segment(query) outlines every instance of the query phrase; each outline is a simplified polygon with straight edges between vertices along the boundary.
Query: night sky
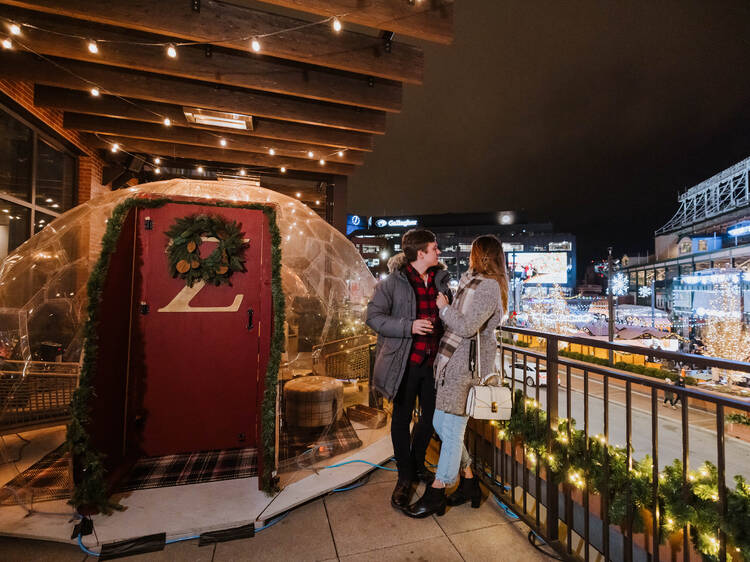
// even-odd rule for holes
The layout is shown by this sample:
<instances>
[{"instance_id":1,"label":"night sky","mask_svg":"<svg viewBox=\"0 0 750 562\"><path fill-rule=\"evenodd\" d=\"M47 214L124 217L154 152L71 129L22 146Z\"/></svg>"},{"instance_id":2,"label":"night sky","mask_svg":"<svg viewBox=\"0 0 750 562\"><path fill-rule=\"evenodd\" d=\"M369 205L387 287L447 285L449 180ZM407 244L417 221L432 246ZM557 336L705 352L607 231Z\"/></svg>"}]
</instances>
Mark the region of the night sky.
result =
<instances>
[{"instance_id":1,"label":"night sky","mask_svg":"<svg viewBox=\"0 0 750 562\"><path fill-rule=\"evenodd\" d=\"M569 231L578 236L579 278L589 259L605 255L607 245L614 244L615 254L653 251L653 231L667 222L677 209L677 193L750 155L750 1L725 1L591 2L462 0L456 2L455 43L449 47L422 43L402 37L396 39L421 45L425 51L425 85L405 87L403 113L389 116L386 136L376 139L376 149L349 182L349 212L370 215L431 213L523 209L531 221L552 221L558 231Z\"/></svg>"}]
</instances>

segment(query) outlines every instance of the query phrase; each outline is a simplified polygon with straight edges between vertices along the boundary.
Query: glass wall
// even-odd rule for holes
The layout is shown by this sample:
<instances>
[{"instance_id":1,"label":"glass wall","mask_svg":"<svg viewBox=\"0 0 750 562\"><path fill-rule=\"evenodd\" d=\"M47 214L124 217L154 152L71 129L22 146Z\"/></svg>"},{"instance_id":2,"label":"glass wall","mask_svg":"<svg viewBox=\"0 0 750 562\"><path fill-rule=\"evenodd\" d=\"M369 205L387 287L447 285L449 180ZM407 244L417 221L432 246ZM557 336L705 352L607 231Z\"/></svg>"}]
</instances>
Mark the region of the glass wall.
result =
<instances>
[{"instance_id":1,"label":"glass wall","mask_svg":"<svg viewBox=\"0 0 750 562\"><path fill-rule=\"evenodd\" d=\"M76 157L57 142L4 106L0 105L0 261L32 235L40 231L61 213L75 205L76 181Z\"/></svg>"}]
</instances>

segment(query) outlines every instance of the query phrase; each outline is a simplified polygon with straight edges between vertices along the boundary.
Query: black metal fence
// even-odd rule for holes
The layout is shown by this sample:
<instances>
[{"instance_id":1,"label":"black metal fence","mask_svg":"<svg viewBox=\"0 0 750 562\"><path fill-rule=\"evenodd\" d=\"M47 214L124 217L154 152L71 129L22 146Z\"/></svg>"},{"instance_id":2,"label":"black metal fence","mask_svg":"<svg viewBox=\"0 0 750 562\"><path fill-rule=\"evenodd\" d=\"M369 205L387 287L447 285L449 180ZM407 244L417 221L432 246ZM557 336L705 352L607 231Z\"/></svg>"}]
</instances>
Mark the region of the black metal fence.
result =
<instances>
[{"instance_id":1,"label":"black metal fence","mask_svg":"<svg viewBox=\"0 0 750 562\"><path fill-rule=\"evenodd\" d=\"M701 556L692 542L696 535L689 522L680 528L670 528L660 517L660 487L664 474L659 471L660 395L665 396L661 419L680 427L681 487L686 499L691 481L691 432L701 431L703 447L692 456L709 455L714 459L717 493L714 503L718 522L727 517L725 413L750 413L750 400L689 386L681 387L657 378L559 355L559 348L573 344L601 350L599 356L617 352L638 358L703 369L716 369L750 374L750 364L720 359L517 328L503 328L503 336L521 337L534 342L530 347L502 344L498 361L515 396L521 391L523 396L514 407L514 415L533 424L534 417L519 417L533 411L543 422L543 438L550 452L562 442L569 443L581 432L572 426L575 412L582 418L582 464L588 467L594 453L599 455L598 491L592 487L593 471L585 470L567 475L552 460L538 459L524 439L511 438L501 424L472 419L466 436L481 476L487 487L565 559L644 560L674 559L699 560ZM649 510L635 502L636 488L630 479L634 466L634 410L642 427L637 436L641 449L650 441L651 471L646 480ZM713 559L725 560L744 555L734 541L728 556L727 533L719 523L711 535L698 537ZM600 490L609 490L615 478L624 492L625 516L614 525L610 519L611 494ZM611 474L610 455L623 455L628 476L623 487L623 474ZM614 421L625 442L609 444ZM669 395L682 404L680 414L670 412ZM645 527L633 533L636 514ZM706 451L706 439L715 440L715 451ZM691 417L700 417L701 429L691 424ZM612 410L620 412L621 418L613 421ZM601 386L601 393L592 393L592 385ZM603 431L594 436L597 427Z\"/></svg>"}]
</instances>

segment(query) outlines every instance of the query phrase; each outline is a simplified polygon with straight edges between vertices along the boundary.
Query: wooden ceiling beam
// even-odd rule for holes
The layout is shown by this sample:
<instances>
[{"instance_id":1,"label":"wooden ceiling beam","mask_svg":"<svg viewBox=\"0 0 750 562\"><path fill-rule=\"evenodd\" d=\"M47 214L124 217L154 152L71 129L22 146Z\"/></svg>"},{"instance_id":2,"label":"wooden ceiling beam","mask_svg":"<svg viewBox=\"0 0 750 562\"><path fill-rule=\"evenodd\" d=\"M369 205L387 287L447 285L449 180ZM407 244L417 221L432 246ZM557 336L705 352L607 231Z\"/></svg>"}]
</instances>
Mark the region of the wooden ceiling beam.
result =
<instances>
[{"instance_id":1,"label":"wooden ceiling beam","mask_svg":"<svg viewBox=\"0 0 750 562\"><path fill-rule=\"evenodd\" d=\"M288 170L296 170L326 174L350 175L356 170L355 166L326 161L325 165L321 165L317 160L263 155L233 150L209 148L115 136L98 136L84 133L85 141L92 147L109 150L113 143L118 143L121 149L129 153L139 153L170 158L179 158L190 159L200 162L221 162L230 165L252 166L278 170L283 166Z\"/></svg>"},{"instance_id":2,"label":"wooden ceiling beam","mask_svg":"<svg viewBox=\"0 0 750 562\"><path fill-rule=\"evenodd\" d=\"M408 2L404 0L369 0L365 2L361 0L260 0L261 2L322 16L342 15L341 21L344 26L349 22L380 30L390 30L397 34L446 45L452 44L454 38L453 25L454 16L453 0L433 0Z\"/></svg>"},{"instance_id":3,"label":"wooden ceiling beam","mask_svg":"<svg viewBox=\"0 0 750 562\"><path fill-rule=\"evenodd\" d=\"M42 60L30 54L3 50L0 54L0 66L5 77L30 80L35 83L80 90L89 90L95 84L103 91L115 95L270 118L306 124L381 134L385 132L385 113L367 109L361 109L238 89L185 80L66 60L63 69L46 60Z\"/></svg>"},{"instance_id":4,"label":"wooden ceiling beam","mask_svg":"<svg viewBox=\"0 0 750 562\"><path fill-rule=\"evenodd\" d=\"M353 164L363 164L364 160L363 153L356 151L344 151L340 157L336 150L329 147L285 141L267 139L228 132L216 132L177 126L165 127L161 124L148 123L66 112L63 121L63 126L67 129L71 129L83 132L107 134L124 137L175 143L213 148L221 148L220 140L227 142L225 149L269 155L269 150L274 150L275 155L297 158L307 158L310 151L316 159L324 158L338 163Z\"/></svg>"},{"instance_id":5,"label":"wooden ceiling beam","mask_svg":"<svg viewBox=\"0 0 750 562\"><path fill-rule=\"evenodd\" d=\"M333 31L330 24L313 25L294 30L292 29L310 22L226 3L208 0L193 2L182 0L109 0L105 2L98 0L2 0L2 3L53 14L204 43L220 44L226 47L243 51L249 51L249 37L260 36L262 43L261 54L402 82L421 84L423 79L424 57L420 48L398 42L392 42L388 51L380 38L344 30L338 34ZM192 8L196 5L200 6L198 12Z\"/></svg>"},{"instance_id":6,"label":"wooden ceiling beam","mask_svg":"<svg viewBox=\"0 0 750 562\"><path fill-rule=\"evenodd\" d=\"M36 106L66 111L153 123L162 123L163 116L169 117L173 125L227 133L228 129L200 125L188 122L181 106L156 102L122 99L106 95L95 98L85 92L40 85L34 87L34 102ZM231 131L236 134L320 145L340 149L371 151L374 145L372 136L364 133L262 119L253 119L254 129L251 131Z\"/></svg>"},{"instance_id":7,"label":"wooden ceiling beam","mask_svg":"<svg viewBox=\"0 0 750 562\"><path fill-rule=\"evenodd\" d=\"M23 27L23 35L15 43L28 46L32 52L63 58L216 83L226 85L392 112L400 112L402 105L402 87L400 83L379 79L370 84L366 76L335 72L285 61L281 61L226 49L212 49L208 57L204 46L181 47L178 60L165 56L163 47L131 44L125 42L139 40L132 33L122 32L87 22L59 18L36 12L0 5L0 16L36 27ZM99 53L91 53L82 37L107 41L98 44ZM143 36L143 42L169 41L161 37Z\"/></svg>"}]
</instances>

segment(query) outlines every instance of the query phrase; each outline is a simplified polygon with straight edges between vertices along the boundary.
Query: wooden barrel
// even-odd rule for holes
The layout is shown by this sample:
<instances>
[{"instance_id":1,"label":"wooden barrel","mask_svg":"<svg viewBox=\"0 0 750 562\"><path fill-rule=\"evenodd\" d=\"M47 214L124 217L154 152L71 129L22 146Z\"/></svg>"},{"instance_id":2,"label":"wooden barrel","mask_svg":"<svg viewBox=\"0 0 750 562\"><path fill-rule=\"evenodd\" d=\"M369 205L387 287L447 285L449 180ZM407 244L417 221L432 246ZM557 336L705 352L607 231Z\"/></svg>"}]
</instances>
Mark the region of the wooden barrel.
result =
<instances>
[{"instance_id":1,"label":"wooden barrel","mask_svg":"<svg viewBox=\"0 0 750 562\"><path fill-rule=\"evenodd\" d=\"M285 420L288 425L296 427L319 427L326 426L338 420L343 410L343 385L341 381L330 377L320 376L305 376L290 381L285 384L283 392L285 408L284 407Z\"/></svg>"}]
</instances>

